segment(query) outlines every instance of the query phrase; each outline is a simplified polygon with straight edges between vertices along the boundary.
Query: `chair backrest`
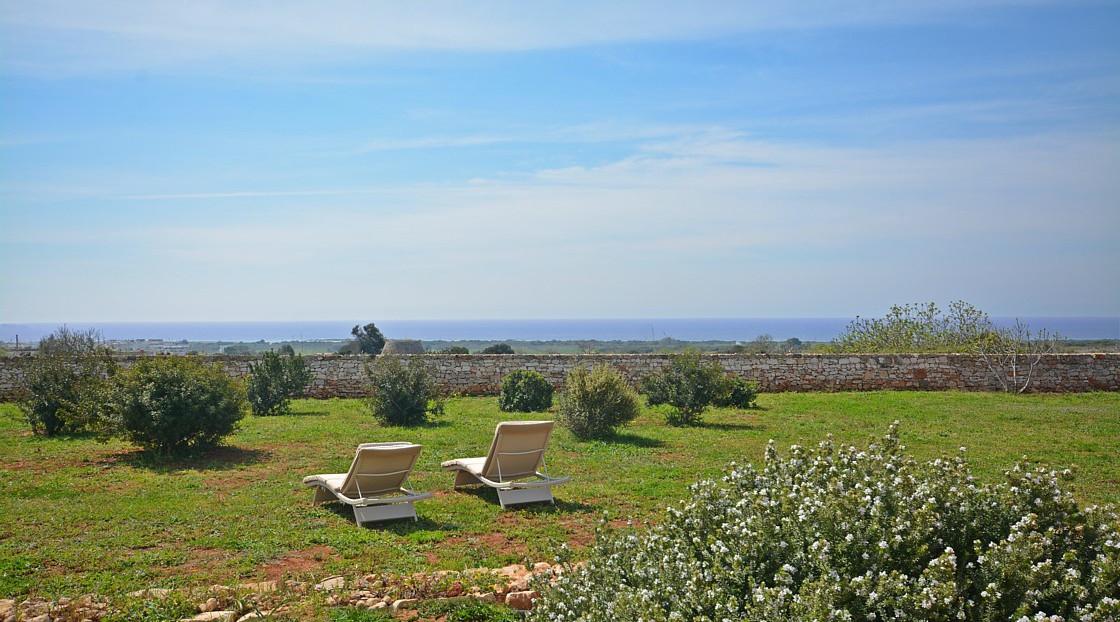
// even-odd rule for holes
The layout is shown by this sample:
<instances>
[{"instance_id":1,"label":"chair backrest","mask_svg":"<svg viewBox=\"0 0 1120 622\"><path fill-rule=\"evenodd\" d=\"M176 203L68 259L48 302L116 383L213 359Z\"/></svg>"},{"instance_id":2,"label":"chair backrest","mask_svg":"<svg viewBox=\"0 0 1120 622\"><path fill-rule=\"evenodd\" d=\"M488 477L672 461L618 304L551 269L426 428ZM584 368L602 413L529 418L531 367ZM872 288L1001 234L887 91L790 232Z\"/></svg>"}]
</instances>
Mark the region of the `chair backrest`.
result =
<instances>
[{"instance_id":1,"label":"chair backrest","mask_svg":"<svg viewBox=\"0 0 1120 622\"><path fill-rule=\"evenodd\" d=\"M350 497L366 497L400 489L409 475L417 460L421 450L421 445L404 442L388 442L359 444L354 460L339 491Z\"/></svg>"},{"instance_id":2,"label":"chair backrest","mask_svg":"<svg viewBox=\"0 0 1120 622\"><path fill-rule=\"evenodd\" d=\"M498 481L503 481L536 473L540 468L554 423L550 421L519 421L498 423L493 441L482 470L483 476Z\"/></svg>"}]
</instances>

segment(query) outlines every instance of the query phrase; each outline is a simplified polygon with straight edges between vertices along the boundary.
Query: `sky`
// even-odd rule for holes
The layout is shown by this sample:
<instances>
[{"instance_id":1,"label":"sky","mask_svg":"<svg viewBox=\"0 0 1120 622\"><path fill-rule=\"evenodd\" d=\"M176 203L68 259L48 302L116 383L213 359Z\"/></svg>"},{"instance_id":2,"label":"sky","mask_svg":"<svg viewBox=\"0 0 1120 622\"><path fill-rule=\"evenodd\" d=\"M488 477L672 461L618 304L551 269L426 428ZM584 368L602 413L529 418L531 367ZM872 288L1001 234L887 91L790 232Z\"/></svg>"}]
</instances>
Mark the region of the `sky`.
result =
<instances>
[{"instance_id":1,"label":"sky","mask_svg":"<svg viewBox=\"0 0 1120 622\"><path fill-rule=\"evenodd\" d=\"M880 313L893 303L965 299L995 315L1120 315L1120 2L958 0L757 2L215 2L0 0L0 322L673 317L841 317Z\"/></svg>"}]
</instances>

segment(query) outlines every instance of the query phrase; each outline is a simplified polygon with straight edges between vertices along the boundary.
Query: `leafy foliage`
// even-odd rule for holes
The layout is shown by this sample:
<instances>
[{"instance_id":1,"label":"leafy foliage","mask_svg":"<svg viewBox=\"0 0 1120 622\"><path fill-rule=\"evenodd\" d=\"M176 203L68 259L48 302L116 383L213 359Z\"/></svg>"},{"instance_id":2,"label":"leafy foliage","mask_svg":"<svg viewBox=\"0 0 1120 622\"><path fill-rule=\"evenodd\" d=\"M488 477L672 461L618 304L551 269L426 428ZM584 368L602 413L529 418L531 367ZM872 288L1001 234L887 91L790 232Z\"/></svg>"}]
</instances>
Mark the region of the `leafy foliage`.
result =
<instances>
[{"instance_id":1,"label":"leafy foliage","mask_svg":"<svg viewBox=\"0 0 1120 622\"><path fill-rule=\"evenodd\" d=\"M455 354L464 355L470 353L468 348L460 346L451 346L446 348L439 351L438 354Z\"/></svg>"},{"instance_id":2,"label":"leafy foliage","mask_svg":"<svg viewBox=\"0 0 1120 622\"><path fill-rule=\"evenodd\" d=\"M638 396L618 372L605 365L589 369L581 366L571 369L566 378L564 391L560 397L558 420L579 439L602 438L613 435L618 427L636 418L640 411Z\"/></svg>"},{"instance_id":3,"label":"leafy foliage","mask_svg":"<svg viewBox=\"0 0 1120 622\"><path fill-rule=\"evenodd\" d=\"M418 612L422 617L431 618L438 618L442 616L446 622L519 622L522 618L510 608L470 598L460 600L430 600L421 602Z\"/></svg>"},{"instance_id":4,"label":"leafy foliage","mask_svg":"<svg viewBox=\"0 0 1120 622\"><path fill-rule=\"evenodd\" d=\"M697 425L701 422L703 411L723 395L725 386L724 371L718 362L704 359L697 351L670 355L667 365L643 378L640 387L650 405L668 404L672 407L666 417L668 423L675 426Z\"/></svg>"},{"instance_id":5,"label":"leafy foliage","mask_svg":"<svg viewBox=\"0 0 1120 622\"><path fill-rule=\"evenodd\" d=\"M407 363L402 362L402 358L394 355L383 355L366 368L372 395L368 402L374 416L383 424L408 426L426 423L430 414L442 413L443 405L435 382L421 357L409 357Z\"/></svg>"},{"instance_id":6,"label":"leafy foliage","mask_svg":"<svg viewBox=\"0 0 1120 622\"><path fill-rule=\"evenodd\" d=\"M383 610L375 610L362 607L342 607L331 610L329 620L331 622L390 622L395 619L391 614Z\"/></svg>"},{"instance_id":7,"label":"leafy foliage","mask_svg":"<svg viewBox=\"0 0 1120 622\"><path fill-rule=\"evenodd\" d=\"M722 479L702 481L692 487L690 499L670 509L665 521L645 532L600 536L586 567L563 575L556 588L547 591L530 618L539 621L799 620L1086 621L1115 620L1120 612L1120 518L1112 509L1080 508L1059 482L1066 475L1021 463L1005 473L1004 483L983 486L975 481L962 455L921 464L904 454L894 425L886 437L865 450L822 442L815 451L793 446L788 458L780 458L771 442L762 469L734 465Z\"/></svg>"},{"instance_id":8,"label":"leafy foliage","mask_svg":"<svg viewBox=\"0 0 1120 622\"><path fill-rule=\"evenodd\" d=\"M125 438L151 452L164 455L193 451L213 447L235 430L244 413L245 397L241 386L229 377L218 364L206 365L191 357L169 356L144 358L114 377L107 419L107 431Z\"/></svg>"},{"instance_id":9,"label":"leafy foliage","mask_svg":"<svg viewBox=\"0 0 1120 622\"><path fill-rule=\"evenodd\" d=\"M288 414L290 407L290 400L302 393L311 380L311 372L301 355L282 356L274 352L264 352L259 362L249 364L250 373L247 380L247 398L254 414L260 416Z\"/></svg>"},{"instance_id":10,"label":"leafy foliage","mask_svg":"<svg viewBox=\"0 0 1120 622\"><path fill-rule=\"evenodd\" d=\"M723 377L717 394L712 401L712 405L720 407L727 407L747 409L755 407L758 394L758 389L755 383L739 377L728 374Z\"/></svg>"},{"instance_id":11,"label":"leafy foliage","mask_svg":"<svg viewBox=\"0 0 1120 622\"><path fill-rule=\"evenodd\" d=\"M363 326L355 325L352 329L351 333L354 339L341 347L339 352L345 354L361 354L376 355L381 354L386 344L386 340L384 336L374 323L369 323Z\"/></svg>"},{"instance_id":12,"label":"leafy foliage","mask_svg":"<svg viewBox=\"0 0 1120 622\"><path fill-rule=\"evenodd\" d=\"M552 405L553 387L539 372L527 370L518 370L507 375L502 381L498 403L500 410L508 412L536 412L548 410Z\"/></svg>"},{"instance_id":13,"label":"leafy foliage","mask_svg":"<svg viewBox=\"0 0 1120 622\"><path fill-rule=\"evenodd\" d=\"M49 336L40 341L36 355L30 359L25 371L25 391L20 403L21 411L35 434L46 436L84 432L96 427L102 415L106 380L117 371L111 350L99 345L96 331L79 332L62 327Z\"/></svg>"},{"instance_id":14,"label":"leafy foliage","mask_svg":"<svg viewBox=\"0 0 1120 622\"><path fill-rule=\"evenodd\" d=\"M856 318L832 344L831 350L837 352L874 353L972 352L993 333L994 329L987 314L968 303L955 300L944 314L935 303L896 305L892 306L884 318Z\"/></svg>"},{"instance_id":15,"label":"leafy foliage","mask_svg":"<svg viewBox=\"0 0 1120 622\"><path fill-rule=\"evenodd\" d=\"M515 353L512 347L504 343L497 343L499 344L494 344L485 348L480 352L483 354L513 354Z\"/></svg>"}]
</instances>

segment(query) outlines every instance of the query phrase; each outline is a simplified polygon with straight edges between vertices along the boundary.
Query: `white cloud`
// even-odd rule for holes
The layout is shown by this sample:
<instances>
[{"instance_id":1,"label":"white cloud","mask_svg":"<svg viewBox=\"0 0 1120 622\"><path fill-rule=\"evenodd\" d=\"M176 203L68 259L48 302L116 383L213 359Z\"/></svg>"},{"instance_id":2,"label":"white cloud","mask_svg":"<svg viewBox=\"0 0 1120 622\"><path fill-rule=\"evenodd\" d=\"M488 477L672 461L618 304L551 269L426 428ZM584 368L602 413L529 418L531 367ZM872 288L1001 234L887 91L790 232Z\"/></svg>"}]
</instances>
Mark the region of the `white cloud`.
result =
<instances>
[{"instance_id":1,"label":"white cloud","mask_svg":"<svg viewBox=\"0 0 1120 622\"><path fill-rule=\"evenodd\" d=\"M898 2L819 0L804 2L739 2L704 0L693 2L503 2L499 1L402 3L338 0L331 2L226 2L215 0L186 2L119 0L93 3L70 0L43 0L35 2L5 2L0 9L0 22L6 41L6 66L11 70L41 73L144 69L212 60L258 62L280 59L310 61L353 57L354 53L411 50L459 50L496 51L556 48L635 41L696 39L775 29L797 29L936 20L955 13L993 6L1037 3L1011 0L955 0Z\"/></svg>"}]
</instances>

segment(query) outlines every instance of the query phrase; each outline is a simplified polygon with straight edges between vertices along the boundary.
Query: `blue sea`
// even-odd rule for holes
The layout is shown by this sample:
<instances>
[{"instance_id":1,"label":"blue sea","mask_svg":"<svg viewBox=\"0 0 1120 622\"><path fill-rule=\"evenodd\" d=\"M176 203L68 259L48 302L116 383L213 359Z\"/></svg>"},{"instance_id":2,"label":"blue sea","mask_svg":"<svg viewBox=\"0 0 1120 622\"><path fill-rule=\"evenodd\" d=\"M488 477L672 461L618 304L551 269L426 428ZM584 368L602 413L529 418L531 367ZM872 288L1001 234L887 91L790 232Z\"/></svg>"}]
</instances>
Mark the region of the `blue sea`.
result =
<instances>
[{"instance_id":1,"label":"blue sea","mask_svg":"<svg viewBox=\"0 0 1120 622\"><path fill-rule=\"evenodd\" d=\"M413 320L386 320L375 322L387 337L429 340L654 340L668 337L690 341L712 340L747 341L765 333L778 341L794 337L809 341L827 341L837 336L852 318L680 318L671 319ZM205 341L266 341L340 339L349 337L351 327L359 321L306 321L302 322L138 322L66 323L72 329L96 329L109 340L150 339ZM1120 317L1024 317L1032 329L1044 328L1070 339L1120 338ZM0 323L0 341L33 342L55 330L60 323ZM995 323L1003 325L1014 323L1014 318L992 318Z\"/></svg>"}]
</instances>

